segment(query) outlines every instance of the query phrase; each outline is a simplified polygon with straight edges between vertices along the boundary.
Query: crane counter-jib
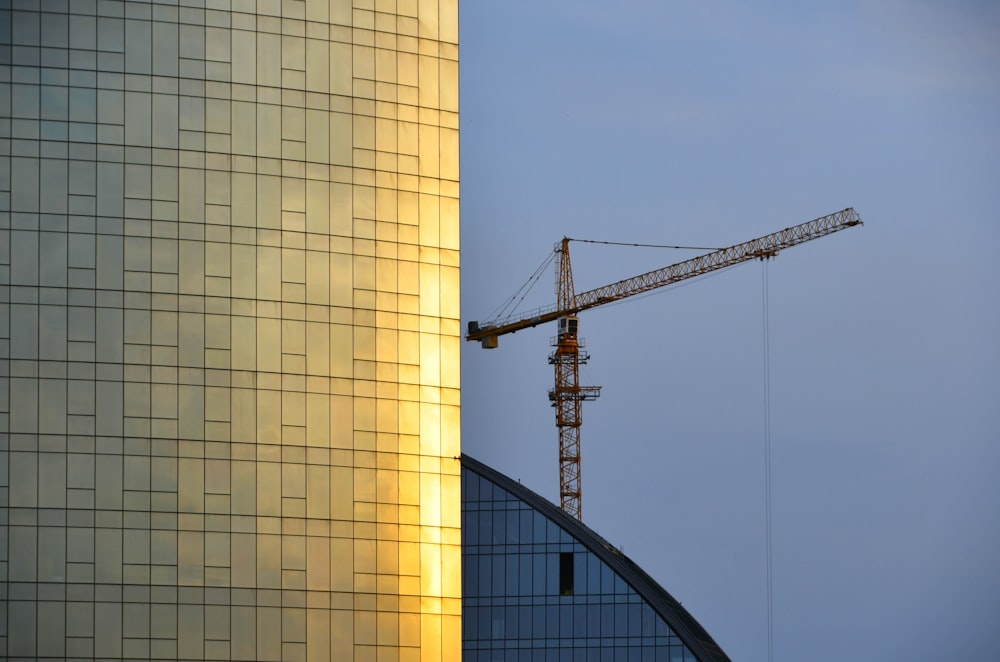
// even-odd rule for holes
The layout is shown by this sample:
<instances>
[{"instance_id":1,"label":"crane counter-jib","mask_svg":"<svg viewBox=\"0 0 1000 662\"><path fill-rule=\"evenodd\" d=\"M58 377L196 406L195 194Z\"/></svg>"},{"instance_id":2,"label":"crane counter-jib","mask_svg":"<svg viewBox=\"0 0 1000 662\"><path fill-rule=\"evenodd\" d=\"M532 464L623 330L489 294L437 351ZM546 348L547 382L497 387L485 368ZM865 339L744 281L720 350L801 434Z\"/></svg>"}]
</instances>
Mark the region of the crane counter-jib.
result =
<instances>
[{"instance_id":1,"label":"crane counter-jib","mask_svg":"<svg viewBox=\"0 0 1000 662\"><path fill-rule=\"evenodd\" d=\"M499 336L529 328L592 308L755 259L765 259L775 256L778 251L864 223L852 207L745 242L711 252L665 267L571 296L571 304L561 308L555 304L534 310L520 317L489 321L481 325L475 321L469 322L466 340L480 340L485 348L497 348Z\"/></svg>"}]
</instances>

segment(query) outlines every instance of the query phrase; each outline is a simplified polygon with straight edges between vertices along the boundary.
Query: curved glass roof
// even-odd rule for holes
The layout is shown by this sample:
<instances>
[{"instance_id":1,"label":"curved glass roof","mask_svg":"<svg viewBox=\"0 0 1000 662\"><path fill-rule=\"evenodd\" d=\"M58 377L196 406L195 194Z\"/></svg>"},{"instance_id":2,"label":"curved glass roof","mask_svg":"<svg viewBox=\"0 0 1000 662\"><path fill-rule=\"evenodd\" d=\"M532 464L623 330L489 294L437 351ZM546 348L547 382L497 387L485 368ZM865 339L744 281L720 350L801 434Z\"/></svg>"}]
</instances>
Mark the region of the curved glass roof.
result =
<instances>
[{"instance_id":1,"label":"curved glass roof","mask_svg":"<svg viewBox=\"0 0 1000 662\"><path fill-rule=\"evenodd\" d=\"M553 659L708 661L728 661L729 657L687 610L641 568L595 532L525 486L464 454L462 458L463 560L463 650L466 660Z\"/></svg>"}]
</instances>

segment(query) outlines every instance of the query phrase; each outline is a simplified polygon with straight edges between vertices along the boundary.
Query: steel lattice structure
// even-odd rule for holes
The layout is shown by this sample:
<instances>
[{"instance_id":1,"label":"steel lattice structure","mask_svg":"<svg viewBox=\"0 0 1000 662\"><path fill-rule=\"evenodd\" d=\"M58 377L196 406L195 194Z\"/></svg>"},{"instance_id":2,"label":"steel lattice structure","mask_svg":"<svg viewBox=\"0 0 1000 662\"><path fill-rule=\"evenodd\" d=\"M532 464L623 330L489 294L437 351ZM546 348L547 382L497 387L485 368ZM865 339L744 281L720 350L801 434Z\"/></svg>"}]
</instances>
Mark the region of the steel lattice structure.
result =
<instances>
[{"instance_id":1,"label":"steel lattice structure","mask_svg":"<svg viewBox=\"0 0 1000 662\"><path fill-rule=\"evenodd\" d=\"M484 348L497 348L499 336L555 320L559 321L558 333L553 343L555 350L549 355L549 363L554 366L555 386L548 394L556 413L556 421L559 433L560 495L563 509L578 519L582 519L580 434L582 402L598 398L601 386L579 386L579 366L587 362L589 355L581 350L583 343L578 334L579 312L753 260L773 258L779 251L864 223L852 207L825 216L754 239L577 294L574 289L569 249L570 239L564 237L555 247L558 260L556 288L557 303L518 316L492 320L482 324L470 320L466 340L480 342Z\"/></svg>"}]
</instances>

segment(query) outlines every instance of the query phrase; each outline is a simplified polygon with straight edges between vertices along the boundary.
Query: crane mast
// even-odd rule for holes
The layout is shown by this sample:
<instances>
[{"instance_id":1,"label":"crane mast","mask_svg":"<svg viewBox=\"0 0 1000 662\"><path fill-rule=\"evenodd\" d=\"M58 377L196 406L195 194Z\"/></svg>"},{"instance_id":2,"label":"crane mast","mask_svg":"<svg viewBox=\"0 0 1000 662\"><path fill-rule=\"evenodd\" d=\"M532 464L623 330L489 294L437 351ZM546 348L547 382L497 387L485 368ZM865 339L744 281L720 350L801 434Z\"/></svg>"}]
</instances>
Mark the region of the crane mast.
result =
<instances>
[{"instance_id":1,"label":"crane mast","mask_svg":"<svg viewBox=\"0 0 1000 662\"><path fill-rule=\"evenodd\" d=\"M555 386L549 393L549 398L556 411L556 421L559 437L560 505L568 514L582 521L580 430L582 423L582 402L598 398L601 386L581 386L579 382L579 366L589 361L589 354L580 350L584 343L578 334L579 321L576 315L567 315L559 318L557 335L552 343L555 349L549 356L549 363L554 366ZM569 309L575 297L569 250L569 239L564 237L557 247L557 306L561 309Z\"/></svg>"},{"instance_id":2,"label":"crane mast","mask_svg":"<svg viewBox=\"0 0 1000 662\"><path fill-rule=\"evenodd\" d=\"M558 260L555 304L534 310L519 316L492 320L481 325L476 321L469 321L466 341L481 341L482 348L492 349L498 346L499 336L558 320L558 332L552 343L555 349L549 356L549 363L554 366L555 384L548 397L556 411L556 422L559 434L560 494L562 509L578 519L582 519L580 429L582 422L582 402L598 398L601 387L579 385L579 366L587 362L589 356L582 348L577 313L755 259L771 259L778 251L864 223L852 207L767 235L577 294L574 289L568 238L564 237L555 247Z\"/></svg>"}]
</instances>

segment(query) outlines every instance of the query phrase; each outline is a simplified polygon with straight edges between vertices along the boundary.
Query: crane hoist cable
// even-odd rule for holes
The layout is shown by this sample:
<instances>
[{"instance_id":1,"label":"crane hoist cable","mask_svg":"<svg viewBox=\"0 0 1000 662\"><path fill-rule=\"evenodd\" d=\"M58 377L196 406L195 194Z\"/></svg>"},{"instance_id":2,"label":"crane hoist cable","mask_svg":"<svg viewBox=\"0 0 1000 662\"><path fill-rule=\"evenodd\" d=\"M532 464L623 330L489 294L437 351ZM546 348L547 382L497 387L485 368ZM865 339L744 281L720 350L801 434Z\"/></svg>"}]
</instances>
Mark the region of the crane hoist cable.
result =
<instances>
[{"instance_id":1,"label":"crane hoist cable","mask_svg":"<svg viewBox=\"0 0 1000 662\"><path fill-rule=\"evenodd\" d=\"M762 323L763 353L763 411L764 479L765 544L766 561L765 566L767 638L768 661L773 662L773 576L772 553L772 487L771 440L771 402L770 361L769 310L769 289L767 260L762 260Z\"/></svg>"}]
</instances>

